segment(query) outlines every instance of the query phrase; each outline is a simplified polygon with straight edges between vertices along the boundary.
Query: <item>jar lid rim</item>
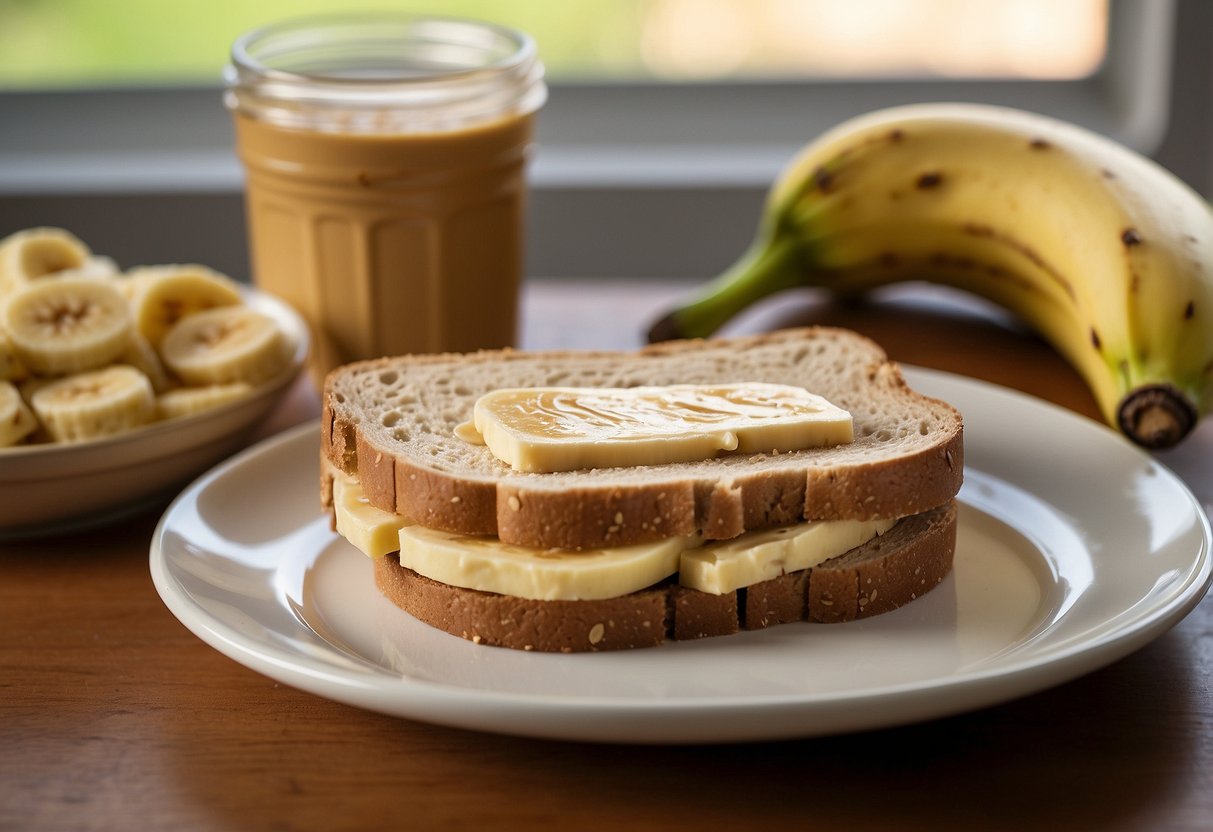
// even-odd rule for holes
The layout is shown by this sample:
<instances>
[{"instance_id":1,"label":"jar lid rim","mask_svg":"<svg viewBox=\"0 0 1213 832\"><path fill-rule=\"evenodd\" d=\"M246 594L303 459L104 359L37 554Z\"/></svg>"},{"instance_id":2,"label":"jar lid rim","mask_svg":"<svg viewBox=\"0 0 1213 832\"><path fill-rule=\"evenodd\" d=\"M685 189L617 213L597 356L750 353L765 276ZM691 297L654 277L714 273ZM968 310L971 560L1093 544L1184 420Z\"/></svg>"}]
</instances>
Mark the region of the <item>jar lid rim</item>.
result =
<instances>
[{"instance_id":1,"label":"jar lid rim","mask_svg":"<svg viewBox=\"0 0 1213 832\"><path fill-rule=\"evenodd\" d=\"M238 37L232 47L228 75L251 76L273 81L318 84L335 88L348 87L414 88L444 86L487 76L518 73L525 75L536 60L536 45L528 34L501 24L455 17L407 14L381 10L314 15L292 18L251 30ZM424 74L354 78L336 74L287 70L271 66L255 55L255 46L272 38L341 26L375 26L383 41L407 32L417 32L436 27L449 32L461 29L467 34L490 34L515 48L500 57L480 65L439 70ZM398 34L385 33L383 27L393 27Z\"/></svg>"}]
</instances>

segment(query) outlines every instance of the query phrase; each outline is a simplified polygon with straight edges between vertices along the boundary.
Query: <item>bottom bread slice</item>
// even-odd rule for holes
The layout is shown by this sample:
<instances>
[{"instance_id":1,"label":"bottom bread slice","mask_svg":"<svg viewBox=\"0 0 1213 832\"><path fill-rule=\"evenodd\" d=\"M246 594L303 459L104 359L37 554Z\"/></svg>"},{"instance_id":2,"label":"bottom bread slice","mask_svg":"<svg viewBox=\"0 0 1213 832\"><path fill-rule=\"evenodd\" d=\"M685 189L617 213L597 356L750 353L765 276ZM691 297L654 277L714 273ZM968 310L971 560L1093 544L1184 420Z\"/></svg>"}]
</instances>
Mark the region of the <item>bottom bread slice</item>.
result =
<instances>
[{"instance_id":1,"label":"bottom bread slice","mask_svg":"<svg viewBox=\"0 0 1213 832\"><path fill-rule=\"evenodd\" d=\"M549 652L604 651L656 646L668 639L683 640L722 635L798 621L841 622L887 612L912 601L937 586L951 571L956 537L956 506L953 502L939 508L903 519L886 533L813 568L788 574L724 595L713 595L668 582L613 599L585 601L536 601L463 588L436 582L400 565L395 553L375 560L375 582L382 593L409 614L431 626L480 644Z\"/></svg>"}]
</instances>

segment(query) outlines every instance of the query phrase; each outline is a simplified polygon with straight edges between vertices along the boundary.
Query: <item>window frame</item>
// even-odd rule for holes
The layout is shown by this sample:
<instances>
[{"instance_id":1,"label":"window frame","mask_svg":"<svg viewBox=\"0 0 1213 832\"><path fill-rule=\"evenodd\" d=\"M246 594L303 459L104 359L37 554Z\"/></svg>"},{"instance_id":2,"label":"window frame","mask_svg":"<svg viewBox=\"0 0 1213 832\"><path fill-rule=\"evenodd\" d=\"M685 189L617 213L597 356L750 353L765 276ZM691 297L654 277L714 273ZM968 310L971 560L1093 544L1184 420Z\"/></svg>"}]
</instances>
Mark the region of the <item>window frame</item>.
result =
<instances>
[{"instance_id":1,"label":"window frame","mask_svg":"<svg viewBox=\"0 0 1213 832\"><path fill-rule=\"evenodd\" d=\"M726 267L749 242L767 187L804 142L847 117L884 106L927 100L970 100L1020 107L1062 117L1116 138L1143 153L1161 152L1165 162L1199 188L1213 186L1213 122L1188 106L1170 112L1173 91L1191 101L1206 100L1213 90L1206 71L1213 44L1193 28L1213 21L1213 11L1200 0L1110 0L1107 60L1094 76L1074 81L955 80L649 83L555 82L539 122L538 148L532 165L527 274L532 276L702 279ZM67 226L122 264L199 261L241 278L249 273L242 209L242 178L218 82L207 86L0 94L0 232L40 224Z\"/></svg>"}]
</instances>

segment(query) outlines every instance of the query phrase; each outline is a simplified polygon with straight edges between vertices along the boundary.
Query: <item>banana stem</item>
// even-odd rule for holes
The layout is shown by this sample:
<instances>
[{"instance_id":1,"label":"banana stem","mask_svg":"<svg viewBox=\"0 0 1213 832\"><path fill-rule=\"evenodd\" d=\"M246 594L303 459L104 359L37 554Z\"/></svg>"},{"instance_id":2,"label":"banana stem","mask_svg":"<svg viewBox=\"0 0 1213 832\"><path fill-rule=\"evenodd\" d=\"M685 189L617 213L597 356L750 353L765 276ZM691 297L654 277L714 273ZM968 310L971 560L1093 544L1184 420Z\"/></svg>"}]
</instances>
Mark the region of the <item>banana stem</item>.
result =
<instances>
[{"instance_id":1,"label":"banana stem","mask_svg":"<svg viewBox=\"0 0 1213 832\"><path fill-rule=\"evenodd\" d=\"M800 242L787 236L757 240L732 267L702 288L695 297L664 315L649 328L647 335L649 342L654 342L682 338L708 337L738 313L756 301L773 293L803 284L803 276L800 267Z\"/></svg>"},{"instance_id":2,"label":"banana stem","mask_svg":"<svg viewBox=\"0 0 1213 832\"><path fill-rule=\"evenodd\" d=\"M1173 446L1186 436L1195 425L1198 417L1198 410L1182 392L1168 384L1151 384L1130 391L1121 401L1117 415L1119 425L1123 433L1139 445L1151 449L1161 449Z\"/></svg>"}]
</instances>

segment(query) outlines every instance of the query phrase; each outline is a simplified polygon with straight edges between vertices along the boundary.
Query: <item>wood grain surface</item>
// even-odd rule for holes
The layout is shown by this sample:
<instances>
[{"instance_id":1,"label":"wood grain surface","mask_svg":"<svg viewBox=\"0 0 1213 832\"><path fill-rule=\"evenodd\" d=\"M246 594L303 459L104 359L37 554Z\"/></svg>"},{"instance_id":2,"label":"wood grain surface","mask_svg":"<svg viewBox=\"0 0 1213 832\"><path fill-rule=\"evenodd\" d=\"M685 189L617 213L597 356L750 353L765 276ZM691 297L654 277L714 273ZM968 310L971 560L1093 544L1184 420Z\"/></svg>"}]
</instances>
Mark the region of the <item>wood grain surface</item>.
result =
<instances>
[{"instance_id":1,"label":"wood grain surface","mask_svg":"<svg viewBox=\"0 0 1213 832\"><path fill-rule=\"evenodd\" d=\"M1207 599L1182 623L1147 647L1101 671L1044 693L979 712L907 727L839 737L724 747L615 747L537 741L471 733L370 714L287 688L240 666L199 641L168 613L153 589L146 560L158 511L105 530L32 542L0 544L0 829L590 829L1034 830L1039 829L1206 830L1213 826L1213 603ZM973 301L909 288L872 304L838 306L795 292L748 314L734 332L801 323L842 323L873 335L899 360L978 376L1028 391L1092 416L1095 406L1076 376L1046 346ZM638 343L641 325L681 288L674 285L539 283L529 287L526 324L527 346L620 347ZM1208 507L1213 503L1213 423L1167 459ZM270 432L316 415L316 393L303 381L264 430Z\"/></svg>"}]
</instances>

